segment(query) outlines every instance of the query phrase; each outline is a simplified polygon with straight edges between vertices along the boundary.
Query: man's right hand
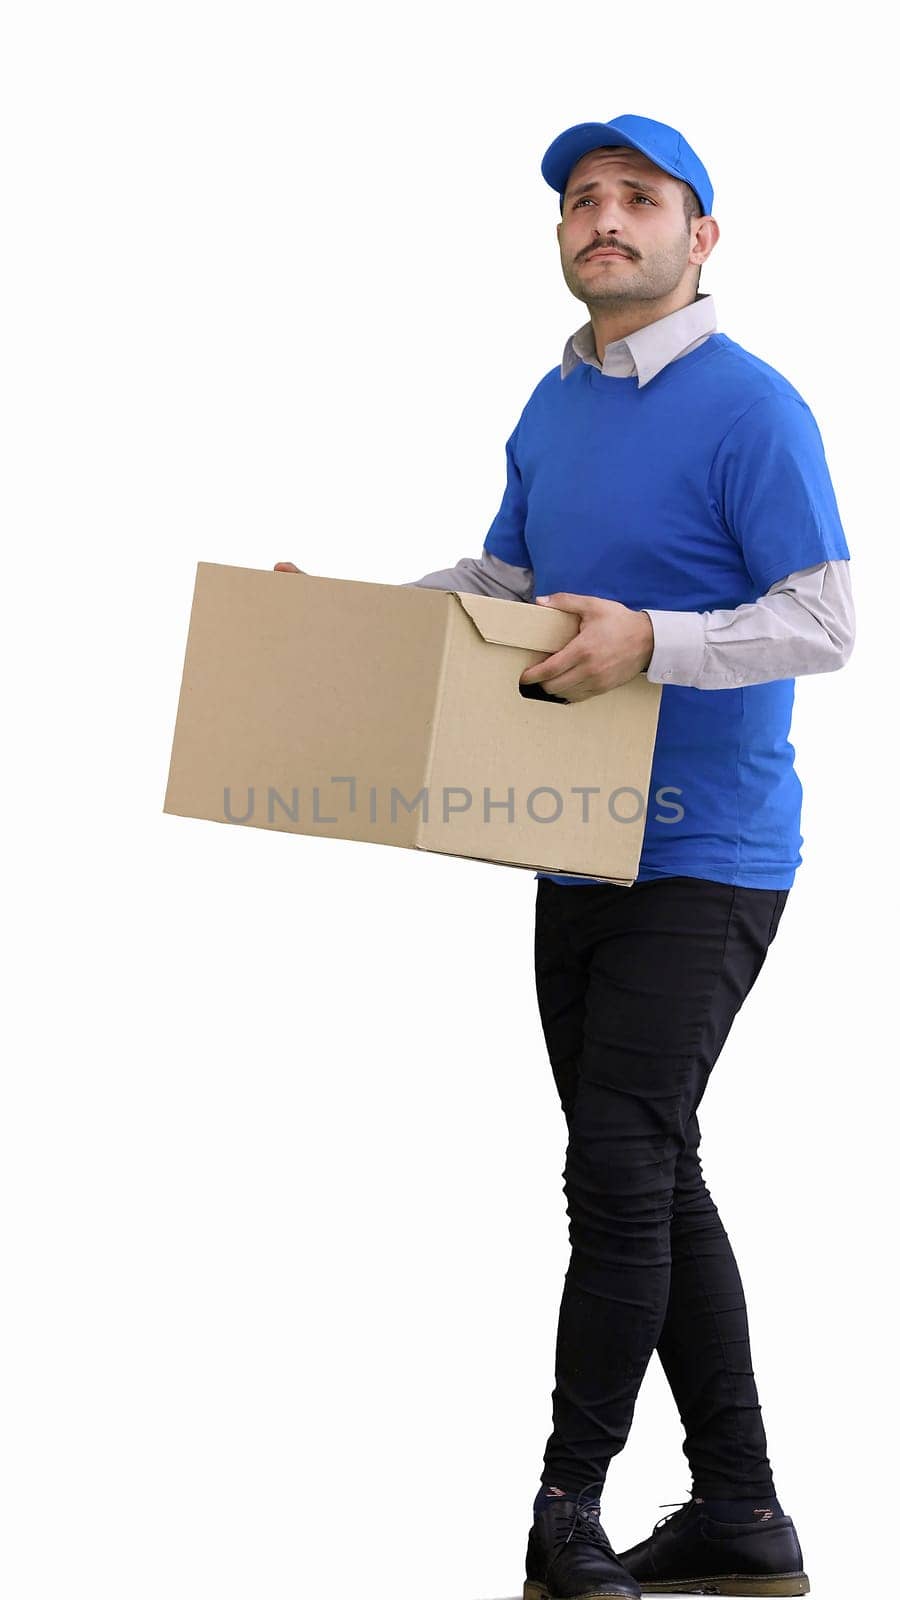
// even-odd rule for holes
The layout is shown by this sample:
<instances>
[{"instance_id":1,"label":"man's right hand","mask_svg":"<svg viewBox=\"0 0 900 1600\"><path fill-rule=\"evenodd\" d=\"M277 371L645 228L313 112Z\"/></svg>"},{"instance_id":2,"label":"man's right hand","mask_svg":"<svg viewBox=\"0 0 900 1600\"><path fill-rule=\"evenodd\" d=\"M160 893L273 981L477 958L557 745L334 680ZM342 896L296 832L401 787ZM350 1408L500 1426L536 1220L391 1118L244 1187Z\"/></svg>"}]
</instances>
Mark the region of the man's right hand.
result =
<instances>
[{"instance_id":1,"label":"man's right hand","mask_svg":"<svg viewBox=\"0 0 900 1600\"><path fill-rule=\"evenodd\" d=\"M291 562L280 562L275 564L274 570L280 572L299 573L303 575L310 575L305 573Z\"/></svg>"}]
</instances>

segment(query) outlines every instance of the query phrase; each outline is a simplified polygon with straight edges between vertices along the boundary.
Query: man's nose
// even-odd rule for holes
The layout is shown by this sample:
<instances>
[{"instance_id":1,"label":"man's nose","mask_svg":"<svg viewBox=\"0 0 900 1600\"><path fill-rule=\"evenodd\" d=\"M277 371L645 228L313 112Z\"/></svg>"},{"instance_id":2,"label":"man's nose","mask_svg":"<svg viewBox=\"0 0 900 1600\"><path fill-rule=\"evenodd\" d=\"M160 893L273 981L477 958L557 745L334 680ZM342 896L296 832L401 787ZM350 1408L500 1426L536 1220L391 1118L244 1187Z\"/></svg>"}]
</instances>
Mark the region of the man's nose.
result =
<instances>
[{"instance_id":1,"label":"man's nose","mask_svg":"<svg viewBox=\"0 0 900 1600\"><path fill-rule=\"evenodd\" d=\"M614 196L610 196L602 200L596 200L592 212L592 221L593 231L601 235L606 234L617 233L621 230L622 216L622 202Z\"/></svg>"}]
</instances>

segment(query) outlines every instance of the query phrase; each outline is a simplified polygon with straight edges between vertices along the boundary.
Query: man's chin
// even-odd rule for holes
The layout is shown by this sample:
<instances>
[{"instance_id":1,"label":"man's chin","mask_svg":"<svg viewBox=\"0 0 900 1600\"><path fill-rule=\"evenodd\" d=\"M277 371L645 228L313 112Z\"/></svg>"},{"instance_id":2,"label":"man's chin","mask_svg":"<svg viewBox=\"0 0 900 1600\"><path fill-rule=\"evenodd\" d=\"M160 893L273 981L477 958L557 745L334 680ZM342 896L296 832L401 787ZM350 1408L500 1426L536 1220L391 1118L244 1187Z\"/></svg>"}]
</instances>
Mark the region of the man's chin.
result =
<instances>
[{"instance_id":1,"label":"man's chin","mask_svg":"<svg viewBox=\"0 0 900 1600\"><path fill-rule=\"evenodd\" d=\"M577 296L585 305L592 307L600 307L621 302L646 298L637 282L610 285L584 285Z\"/></svg>"},{"instance_id":2,"label":"man's chin","mask_svg":"<svg viewBox=\"0 0 900 1600\"><path fill-rule=\"evenodd\" d=\"M591 296L603 298L607 296L614 298L622 293L633 292L640 284L640 274L622 260L608 270L586 274L579 273L577 281L582 297Z\"/></svg>"}]
</instances>

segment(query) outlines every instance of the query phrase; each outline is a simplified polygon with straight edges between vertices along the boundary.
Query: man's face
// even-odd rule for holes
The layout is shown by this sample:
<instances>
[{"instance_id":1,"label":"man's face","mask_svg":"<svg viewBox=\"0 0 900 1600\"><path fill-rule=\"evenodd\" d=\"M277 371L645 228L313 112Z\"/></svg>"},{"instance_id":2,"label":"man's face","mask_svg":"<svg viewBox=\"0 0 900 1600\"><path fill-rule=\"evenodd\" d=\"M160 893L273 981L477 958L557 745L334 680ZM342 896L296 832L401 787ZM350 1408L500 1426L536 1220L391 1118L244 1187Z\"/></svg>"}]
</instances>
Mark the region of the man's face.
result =
<instances>
[{"instance_id":1,"label":"man's face","mask_svg":"<svg viewBox=\"0 0 900 1600\"><path fill-rule=\"evenodd\" d=\"M707 252L693 247L698 218L689 224L685 217L682 186L638 152L618 147L592 150L576 164L569 177L557 232L564 278L572 294L590 308L663 298L694 279L696 263ZM603 245L619 253L594 254Z\"/></svg>"}]
</instances>

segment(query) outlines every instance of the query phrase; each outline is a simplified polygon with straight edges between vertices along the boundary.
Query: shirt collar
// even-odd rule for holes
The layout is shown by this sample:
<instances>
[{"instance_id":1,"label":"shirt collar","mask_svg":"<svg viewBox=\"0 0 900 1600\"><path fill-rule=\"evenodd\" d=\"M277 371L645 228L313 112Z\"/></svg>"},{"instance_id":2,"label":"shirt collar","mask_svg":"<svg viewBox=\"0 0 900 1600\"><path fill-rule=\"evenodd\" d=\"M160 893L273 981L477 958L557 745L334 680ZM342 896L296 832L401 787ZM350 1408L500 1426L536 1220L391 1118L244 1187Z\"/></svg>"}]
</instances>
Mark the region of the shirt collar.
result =
<instances>
[{"instance_id":1,"label":"shirt collar","mask_svg":"<svg viewBox=\"0 0 900 1600\"><path fill-rule=\"evenodd\" d=\"M620 377L637 377L639 388L647 383L672 361L686 354L716 331L716 314L712 295L702 293L695 301L607 345L602 365L597 357L592 325L590 320L569 337L565 345L561 365L561 376L564 380L580 362L593 366L605 376Z\"/></svg>"}]
</instances>

